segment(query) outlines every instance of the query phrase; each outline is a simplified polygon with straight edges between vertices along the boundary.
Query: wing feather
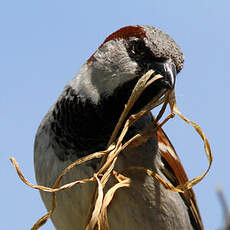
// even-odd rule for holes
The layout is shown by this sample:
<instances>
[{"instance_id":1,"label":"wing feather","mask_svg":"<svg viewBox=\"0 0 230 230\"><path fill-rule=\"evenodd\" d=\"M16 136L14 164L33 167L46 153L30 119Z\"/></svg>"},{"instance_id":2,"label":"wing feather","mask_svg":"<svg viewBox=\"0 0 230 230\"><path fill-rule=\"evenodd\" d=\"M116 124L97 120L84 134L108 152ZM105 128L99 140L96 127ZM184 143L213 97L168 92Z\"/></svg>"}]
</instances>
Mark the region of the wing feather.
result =
<instances>
[{"instance_id":1,"label":"wing feather","mask_svg":"<svg viewBox=\"0 0 230 230\"><path fill-rule=\"evenodd\" d=\"M188 178L183 167L177 154L174 148L169 139L161 127L157 132L158 139L159 151L161 155L164 166L162 169L166 176L174 186L185 183L188 179ZM204 229L202 221L198 207L194 191L191 189L180 194L185 203L188 208L188 210L191 222L195 230L202 230Z\"/></svg>"}]
</instances>

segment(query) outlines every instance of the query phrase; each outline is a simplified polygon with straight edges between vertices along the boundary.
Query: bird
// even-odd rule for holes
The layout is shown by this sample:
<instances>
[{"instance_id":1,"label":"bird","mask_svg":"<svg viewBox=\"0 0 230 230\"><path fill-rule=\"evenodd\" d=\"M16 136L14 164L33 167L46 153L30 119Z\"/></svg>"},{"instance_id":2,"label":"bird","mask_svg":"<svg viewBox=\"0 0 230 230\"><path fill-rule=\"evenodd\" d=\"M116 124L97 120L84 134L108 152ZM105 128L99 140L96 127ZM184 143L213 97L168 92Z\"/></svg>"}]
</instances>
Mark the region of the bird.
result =
<instances>
[{"instance_id":1,"label":"bird","mask_svg":"<svg viewBox=\"0 0 230 230\"><path fill-rule=\"evenodd\" d=\"M153 26L143 25L133 25L123 27L109 35L94 53L86 61L79 70L75 77L67 84L55 103L44 117L36 133L34 145L34 165L37 184L52 187L58 177L65 168L75 161L92 153L105 150L114 129L135 85L142 75L149 70L154 70L153 77L158 73L163 77L157 80L146 89L131 109L130 114L137 113L153 98L174 88L177 74L182 70L184 63L184 56L180 48L170 36L161 30ZM108 223L111 230L123 229L128 230L170 230L180 229L193 230L200 230L204 228L194 192L191 188L183 193L171 191L165 188L159 181L143 172L135 173L131 172L127 175L131 180L130 187L118 190L108 208ZM139 146L125 149L119 155L114 168L118 171L134 166L147 168L156 172L167 182L175 186L185 183L188 179L178 155L163 129L159 128L157 132L146 142ZM63 230L84 229L86 225L96 183L78 184L72 188L56 193L57 199L56 208L51 218L56 229ZM63 177L62 185L76 180L92 177L100 166L101 159L94 159L74 168ZM126 141L142 131L152 123L158 124L150 111L130 127L124 139ZM47 210L52 210L52 194L42 191L40 193Z\"/></svg>"}]
</instances>

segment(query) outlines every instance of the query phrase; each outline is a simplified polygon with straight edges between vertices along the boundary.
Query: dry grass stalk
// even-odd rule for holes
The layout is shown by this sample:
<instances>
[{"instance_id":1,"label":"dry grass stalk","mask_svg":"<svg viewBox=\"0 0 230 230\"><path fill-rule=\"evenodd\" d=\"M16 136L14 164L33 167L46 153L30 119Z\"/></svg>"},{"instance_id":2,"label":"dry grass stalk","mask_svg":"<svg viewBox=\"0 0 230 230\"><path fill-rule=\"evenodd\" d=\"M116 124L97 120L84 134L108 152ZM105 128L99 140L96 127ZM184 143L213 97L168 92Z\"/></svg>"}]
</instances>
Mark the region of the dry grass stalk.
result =
<instances>
[{"instance_id":1,"label":"dry grass stalk","mask_svg":"<svg viewBox=\"0 0 230 230\"><path fill-rule=\"evenodd\" d=\"M208 140L199 126L182 115L178 109L176 103L174 90L170 90L167 92L156 97L150 102L138 113L127 118L127 116L136 101L145 89L151 84L162 77L161 75L156 75L152 78L154 71L150 70L139 79L117 124L113 132L109 141L107 150L101 152L97 152L79 159L67 167L57 179L53 187L51 188L38 185L34 185L28 182L23 175L17 163L14 158L10 158L19 176L24 183L33 188L53 193L52 208L48 213L38 220L32 228L32 230L35 230L41 227L52 215L56 206L56 192L66 189L68 189L78 184L88 183L94 181L96 182L96 186L92 202L91 210L85 230L108 230L109 228L107 217L107 208L112 200L115 193L119 188L125 187L129 187L131 182L129 178L126 177L122 174L130 170L143 171L148 175L152 176L158 180L165 188L177 192L183 192L189 189L203 179L210 169L212 161L212 154ZM187 182L176 187L168 183L156 173L148 169L141 167L132 167L125 169L121 172L115 172L114 167L119 153L128 147L133 147L138 146L144 143L157 132L158 129L164 125L167 121L175 116L174 112L178 114L184 121L192 125L201 137L203 140L206 154L209 161L209 167L203 174ZM72 168L92 159L103 157L100 169L91 178L75 181L58 187L64 175L69 172ZM164 103L155 121L142 132L132 138L125 143L121 143L130 126L142 116L154 108L163 103ZM167 104L169 104L172 112L152 131L150 131L155 123L160 120L166 108ZM106 194L104 194L104 188L110 176L114 176L118 182L108 190ZM122 127L125 122L125 125Z\"/></svg>"}]
</instances>

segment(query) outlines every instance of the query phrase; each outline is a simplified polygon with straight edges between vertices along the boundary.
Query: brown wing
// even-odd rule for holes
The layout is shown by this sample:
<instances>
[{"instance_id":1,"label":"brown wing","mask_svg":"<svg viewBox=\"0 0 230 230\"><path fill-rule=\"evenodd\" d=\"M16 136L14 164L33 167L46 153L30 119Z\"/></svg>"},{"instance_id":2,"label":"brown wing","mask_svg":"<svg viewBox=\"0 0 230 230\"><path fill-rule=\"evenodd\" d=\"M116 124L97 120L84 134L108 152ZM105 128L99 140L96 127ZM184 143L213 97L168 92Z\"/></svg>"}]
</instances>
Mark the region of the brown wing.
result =
<instances>
[{"instance_id":1,"label":"brown wing","mask_svg":"<svg viewBox=\"0 0 230 230\"><path fill-rule=\"evenodd\" d=\"M188 179L188 178L183 167L177 154L173 146L169 140L163 129L160 128L157 132L158 137L159 149L164 164L164 168L162 168L162 170L166 176L174 186L177 186L178 184L182 184L189 180ZM191 189L185 192L180 194L188 208L189 215L190 217L191 223L196 230L202 230L204 229L202 221L199 210L197 204L196 198L193 190Z\"/></svg>"}]
</instances>

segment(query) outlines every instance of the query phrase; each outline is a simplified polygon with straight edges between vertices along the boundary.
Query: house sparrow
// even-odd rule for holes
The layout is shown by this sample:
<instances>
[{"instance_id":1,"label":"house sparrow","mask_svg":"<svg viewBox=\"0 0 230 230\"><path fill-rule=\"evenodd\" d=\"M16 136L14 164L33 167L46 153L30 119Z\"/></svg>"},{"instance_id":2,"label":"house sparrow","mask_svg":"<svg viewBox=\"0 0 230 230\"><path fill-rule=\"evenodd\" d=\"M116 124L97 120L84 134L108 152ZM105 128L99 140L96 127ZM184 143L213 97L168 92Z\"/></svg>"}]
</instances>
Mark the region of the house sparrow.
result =
<instances>
[{"instance_id":1,"label":"house sparrow","mask_svg":"<svg viewBox=\"0 0 230 230\"><path fill-rule=\"evenodd\" d=\"M76 77L74 77L64 89L62 93L43 119L36 134L34 149L34 161L37 183L41 185L52 187L57 178L66 167L76 160L95 152L106 150L108 142L134 86L140 77L149 70L154 69L154 74L160 74L164 77L159 79L147 88L137 101L130 112L130 114L136 113L154 97L174 87L176 74L182 69L184 60L183 54L173 39L160 30L154 27L137 25L124 27L108 36L99 48L86 62L80 69ZM189 190L184 193L178 193L168 190L155 179L142 172L135 173L131 172L127 175L131 178L131 187L118 190L108 208L108 222L111 230L125 229L129 230L152 229L161 230L172 229L204 229L193 190ZM115 168L118 172L128 167L139 166L155 171L165 180L175 186L188 180L187 176L173 147L163 130L159 129L156 134L144 144L138 147L125 149L118 157ZM83 230L86 224L94 190L95 183L87 183L57 193L57 206L52 216L52 221L57 230ZM91 177L97 171L100 164L100 159L94 159L76 167L63 177L62 183L65 184L77 180ZM154 119L150 112L138 120L128 131L124 140L129 139L146 128ZM47 209L50 210L52 206L52 197L50 193L40 192Z\"/></svg>"}]
</instances>

